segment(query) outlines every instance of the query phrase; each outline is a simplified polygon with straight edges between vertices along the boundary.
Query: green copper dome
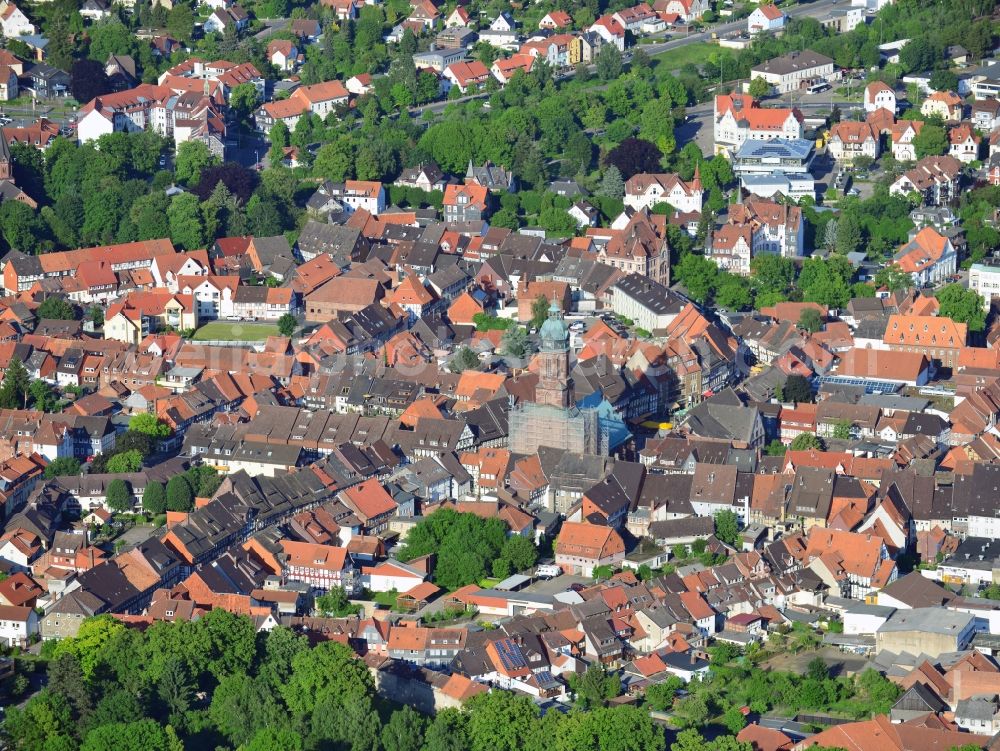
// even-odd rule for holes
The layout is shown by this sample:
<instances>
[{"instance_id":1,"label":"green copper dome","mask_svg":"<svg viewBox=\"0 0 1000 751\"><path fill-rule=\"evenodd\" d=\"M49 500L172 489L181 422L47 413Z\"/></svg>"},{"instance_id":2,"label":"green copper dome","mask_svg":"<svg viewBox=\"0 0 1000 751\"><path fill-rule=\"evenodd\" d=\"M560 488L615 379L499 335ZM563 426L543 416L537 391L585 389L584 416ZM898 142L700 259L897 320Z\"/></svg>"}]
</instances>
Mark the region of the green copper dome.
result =
<instances>
[{"instance_id":1,"label":"green copper dome","mask_svg":"<svg viewBox=\"0 0 1000 751\"><path fill-rule=\"evenodd\" d=\"M543 346L564 346L569 337L568 327L563 319L561 312L554 299L549 307L548 318L543 324L539 332L542 340Z\"/></svg>"}]
</instances>

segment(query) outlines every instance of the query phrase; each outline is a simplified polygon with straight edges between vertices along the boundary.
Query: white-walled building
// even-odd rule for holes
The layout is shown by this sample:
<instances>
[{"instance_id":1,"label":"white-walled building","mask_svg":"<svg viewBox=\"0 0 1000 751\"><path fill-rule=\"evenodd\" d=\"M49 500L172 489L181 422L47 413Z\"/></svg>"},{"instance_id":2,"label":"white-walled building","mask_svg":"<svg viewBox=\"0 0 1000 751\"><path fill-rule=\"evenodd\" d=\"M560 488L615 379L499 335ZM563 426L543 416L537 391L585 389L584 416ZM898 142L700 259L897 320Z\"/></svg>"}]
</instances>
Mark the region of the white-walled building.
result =
<instances>
[{"instance_id":1,"label":"white-walled building","mask_svg":"<svg viewBox=\"0 0 1000 751\"><path fill-rule=\"evenodd\" d=\"M933 227L927 226L916 232L908 242L901 246L893 258L894 262L903 271L912 275L915 286L919 288L926 284L941 282L957 272L957 253L949 238L942 235Z\"/></svg>"},{"instance_id":2,"label":"white-walled building","mask_svg":"<svg viewBox=\"0 0 1000 751\"><path fill-rule=\"evenodd\" d=\"M36 29L25 14L12 2L8 0L1 0L0 5L0 31L4 37L11 38L36 34Z\"/></svg>"},{"instance_id":3,"label":"white-walled building","mask_svg":"<svg viewBox=\"0 0 1000 751\"><path fill-rule=\"evenodd\" d=\"M897 98L894 89L883 81L874 81L865 87L863 100L864 108L866 113L870 113L881 109L885 109L895 114L897 107Z\"/></svg>"},{"instance_id":4,"label":"white-walled building","mask_svg":"<svg viewBox=\"0 0 1000 751\"><path fill-rule=\"evenodd\" d=\"M866 157L873 160L877 159L880 149L880 135L868 122L843 121L835 124L831 130L828 148L830 155L838 162L852 162L860 157Z\"/></svg>"},{"instance_id":5,"label":"white-walled building","mask_svg":"<svg viewBox=\"0 0 1000 751\"><path fill-rule=\"evenodd\" d=\"M985 310L989 310L992 298L1000 295L1000 259L994 258L988 258L983 261L972 265L969 270L969 289L983 297Z\"/></svg>"},{"instance_id":6,"label":"white-walled building","mask_svg":"<svg viewBox=\"0 0 1000 751\"><path fill-rule=\"evenodd\" d=\"M714 103L714 136L716 153L727 154L736 150L748 140L801 139L803 134L803 115L795 108L762 108L749 94L716 95Z\"/></svg>"},{"instance_id":7,"label":"white-walled building","mask_svg":"<svg viewBox=\"0 0 1000 751\"><path fill-rule=\"evenodd\" d=\"M839 73L835 71L834 60L810 50L792 52L757 65L751 69L751 79L761 77L779 93L790 93L817 82L839 79Z\"/></svg>"},{"instance_id":8,"label":"white-walled building","mask_svg":"<svg viewBox=\"0 0 1000 751\"><path fill-rule=\"evenodd\" d=\"M749 16L747 21L748 27L748 32L751 36L761 32L773 32L783 29L787 20L786 14L773 3L766 3L758 6Z\"/></svg>"},{"instance_id":9,"label":"white-walled building","mask_svg":"<svg viewBox=\"0 0 1000 751\"><path fill-rule=\"evenodd\" d=\"M0 643L8 647L27 647L32 636L39 633L39 616L32 607L7 606L0 606Z\"/></svg>"},{"instance_id":10,"label":"white-walled building","mask_svg":"<svg viewBox=\"0 0 1000 751\"><path fill-rule=\"evenodd\" d=\"M624 205L636 210L653 208L656 204L667 203L681 213L701 213L703 202L703 191L699 173L697 169L694 178L688 183L675 174L657 174L643 173L632 176L625 184Z\"/></svg>"},{"instance_id":11,"label":"white-walled building","mask_svg":"<svg viewBox=\"0 0 1000 751\"><path fill-rule=\"evenodd\" d=\"M373 592L387 592L391 591L406 592L426 580L427 575L416 568L392 559L388 559L380 564L362 569L362 584L369 590Z\"/></svg>"}]
</instances>

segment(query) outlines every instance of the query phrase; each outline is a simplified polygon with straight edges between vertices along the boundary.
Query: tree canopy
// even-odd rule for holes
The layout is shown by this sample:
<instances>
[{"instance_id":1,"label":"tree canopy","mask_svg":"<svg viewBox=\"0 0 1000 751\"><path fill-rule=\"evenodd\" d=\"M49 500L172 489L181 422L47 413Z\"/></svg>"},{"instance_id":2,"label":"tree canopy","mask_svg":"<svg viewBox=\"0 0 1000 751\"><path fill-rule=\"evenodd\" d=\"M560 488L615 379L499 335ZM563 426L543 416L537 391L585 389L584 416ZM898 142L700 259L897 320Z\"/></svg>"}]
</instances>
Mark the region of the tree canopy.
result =
<instances>
[{"instance_id":1,"label":"tree canopy","mask_svg":"<svg viewBox=\"0 0 1000 751\"><path fill-rule=\"evenodd\" d=\"M967 325L970 332L980 332L985 329L986 317L986 307L982 296L960 284L949 284L938 291L936 296L940 305L939 315Z\"/></svg>"},{"instance_id":2,"label":"tree canopy","mask_svg":"<svg viewBox=\"0 0 1000 751\"><path fill-rule=\"evenodd\" d=\"M507 525L498 518L485 519L471 513L460 513L447 508L436 511L418 523L411 529L399 554L400 560L407 561L428 554L437 554L435 581L442 587L453 589L475 582L491 574L495 560L503 558L512 565L528 567L534 563L530 552L525 549L522 543L510 543L507 539Z\"/></svg>"}]
</instances>

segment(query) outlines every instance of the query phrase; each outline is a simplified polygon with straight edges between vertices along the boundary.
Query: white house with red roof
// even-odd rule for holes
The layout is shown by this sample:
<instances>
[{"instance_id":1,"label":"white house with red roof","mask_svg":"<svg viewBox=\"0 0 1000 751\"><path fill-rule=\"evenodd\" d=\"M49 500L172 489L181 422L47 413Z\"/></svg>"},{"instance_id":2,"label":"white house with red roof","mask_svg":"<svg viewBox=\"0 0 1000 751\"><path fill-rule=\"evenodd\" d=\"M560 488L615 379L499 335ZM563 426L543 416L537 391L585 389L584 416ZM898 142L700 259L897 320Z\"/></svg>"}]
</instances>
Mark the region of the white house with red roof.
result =
<instances>
[{"instance_id":1,"label":"white house with red roof","mask_svg":"<svg viewBox=\"0 0 1000 751\"><path fill-rule=\"evenodd\" d=\"M601 37L605 43L614 44L620 51L624 52L626 36L626 29L622 25L614 16L609 14L598 18L587 30L595 33Z\"/></svg>"},{"instance_id":2,"label":"white house with red roof","mask_svg":"<svg viewBox=\"0 0 1000 751\"><path fill-rule=\"evenodd\" d=\"M183 277L178 280L178 293L191 295L194 299L197 307L199 320L207 320L230 317L235 314L234 301L240 280L239 276L199 276Z\"/></svg>"},{"instance_id":3,"label":"white house with red roof","mask_svg":"<svg viewBox=\"0 0 1000 751\"><path fill-rule=\"evenodd\" d=\"M408 592L426 580L427 574L415 567L405 564L393 559L389 559L374 566L362 567L362 585L371 592L388 592L394 590L398 592Z\"/></svg>"},{"instance_id":4,"label":"white house with red roof","mask_svg":"<svg viewBox=\"0 0 1000 751\"><path fill-rule=\"evenodd\" d=\"M300 61L300 54L296 45L288 39L279 39L270 41L267 47L267 58L270 63L282 71L290 71L295 69Z\"/></svg>"},{"instance_id":5,"label":"white house with red roof","mask_svg":"<svg viewBox=\"0 0 1000 751\"><path fill-rule=\"evenodd\" d=\"M279 543L282 549L283 574L287 581L305 583L320 591L327 591L334 587L352 584L353 565L347 554L347 549L343 547L282 539ZM353 586L345 586L350 591Z\"/></svg>"},{"instance_id":6,"label":"white house with red roof","mask_svg":"<svg viewBox=\"0 0 1000 751\"><path fill-rule=\"evenodd\" d=\"M916 154L914 140L919 133L923 126L923 121L899 120L889 129L889 139L893 157L898 161L916 161Z\"/></svg>"},{"instance_id":7,"label":"white house with red roof","mask_svg":"<svg viewBox=\"0 0 1000 751\"><path fill-rule=\"evenodd\" d=\"M203 27L205 32L210 32L222 34L229 28L234 28L237 32L241 31L249 25L250 19L249 14L242 8L238 5L233 5L227 8L221 8L214 11L204 23Z\"/></svg>"},{"instance_id":8,"label":"white house with red roof","mask_svg":"<svg viewBox=\"0 0 1000 751\"><path fill-rule=\"evenodd\" d=\"M966 164L979 159L979 150L982 139L975 133L970 123L964 122L949 130L949 155Z\"/></svg>"},{"instance_id":9,"label":"white house with red roof","mask_svg":"<svg viewBox=\"0 0 1000 751\"><path fill-rule=\"evenodd\" d=\"M752 257L753 235L753 227L747 224L736 224L726 223L712 235L706 257L713 261L719 268L738 275L749 276Z\"/></svg>"},{"instance_id":10,"label":"white house with red roof","mask_svg":"<svg viewBox=\"0 0 1000 751\"><path fill-rule=\"evenodd\" d=\"M443 71L442 83L444 88L449 89L453 86L457 86L464 95L470 87L482 86L490 77L490 71L483 63L477 60L456 62L449 65Z\"/></svg>"},{"instance_id":11,"label":"white house with red roof","mask_svg":"<svg viewBox=\"0 0 1000 751\"><path fill-rule=\"evenodd\" d=\"M916 233L893 257L894 262L902 271L911 275L918 289L925 284L942 281L956 273L957 263L957 253L950 240L928 225Z\"/></svg>"},{"instance_id":12,"label":"white house with red roof","mask_svg":"<svg viewBox=\"0 0 1000 751\"><path fill-rule=\"evenodd\" d=\"M658 12L668 14L675 14L685 22L688 23L700 19L711 6L708 0L667 0L664 2L661 0L653 5Z\"/></svg>"},{"instance_id":13,"label":"white house with red roof","mask_svg":"<svg viewBox=\"0 0 1000 751\"><path fill-rule=\"evenodd\" d=\"M703 191L699 173L697 169L694 178L690 181L684 181L678 175L670 173L664 174L641 173L633 176L626 182L625 188L624 205L636 210L649 209L659 203L669 203L675 210L685 213L702 213Z\"/></svg>"},{"instance_id":14,"label":"white house with red roof","mask_svg":"<svg viewBox=\"0 0 1000 751\"><path fill-rule=\"evenodd\" d=\"M737 149L748 140L801 139L803 130L803 115L795 108L763 108L748 94L735 93L730 95L719 95L715 97L714 112L714 122L716 153L726 153Z\"/></svg>"},{"instance_id":15,"label":"white house with red roof","mask_svg":"<svg viewBox=\"0 0 1000 751\"><path fill-rule=\"evenodd\" d=\"M332 80L298 88L289 98L303 103L309 111L323 118L338 106L347 104L349 97L349 93L343 83L337 80Z\"/></svg>"},{"instance_id":16,"label":"white house with red roof","mask_svg":"<svg viewBox=\"0 0 1000 751\"><path fill-rule=\"evenodd\" d=\"M259 129L266 131L279 121L283 122L289 129L293 129L301 116L307 112L311 112L323 118L337 108L345 105L349 102L350 93L343 83L337 80L334 80L297 88L288 99L267 102L258 109L255 115L256 123Z\"/></svg>"},{"instance_id":17,"label":"white house with red roof","mask_svg":"<svg viewBox=\"0 0 1000 751\"><path fill-rule=\"evenodd\" d=\"M468 12L464 7L458 6L447 16L445 23L446 28L468 27L470 22L470 17Z\"/></svg>"},{"instance_id":18,"label":"white house with red roof","mask_svg":"<svg viewBox=\"0 0 1000 751\"><path fill-rule=\"evenodd\" d=\"M612 15L625 29L636 35L643 33L655 33L662 30L666 27L666 23L647 3L643 2L637 5L617 11Z\"/></svg>"},{"instance_id":19,"label":"white house with red roof","mask_svg":"<svg viewBox=\"0 0 1000 751\"><path fill-rule=\"evenodd\" d=\"M153 259L150 270L157 287L165 287L172 293L178 292L178 277L203 276L209 274L209 262L205 251L195 251L197 252L159 256Z\"/></svg>"},{"instance_id":20,"label":"white house with red roof","mask_svg":"<svg viewBox=\"0 0 1000 751\"><path fill-rule=\"evenodd\" d=\"M407 20L421 25L425 30L434 28L440 22L440 14L436 6L429 0L417 0L411 4L413 9Z\"/></svg>"},{"instance_id":21,"label":"white house with red roof","mask_svg":"<svg viewBox=\"0 0 1000 751\"><path fill-rule=\"evenodd\" d=\"M148 125L156 130L154 122L165 120L166 103L173 93L168 88L149 84L143 84L133 89L100 96L84 105L79 109L77 131L79 139L83 143L97 139L102 135L117 132L128 132L145 130Z\"/></svg>"},{"instance_id":22,"label":"white house with red roof","mask_svg":"<svg viewBox=\"0 0 1000 751\"><path fill-rule=\"evenodd\" d=\"M15 38L26 35L33 35L37 32L35 27L24 13L14 3L7 0L1 0L0 5L0 30L3 36L9 38Z\"/></svg>"},{"instance_id":23,"label":"white house with red roof","mask_svg":"<svg viewBox=\"0 0 1000 751\"><path fill-rule=\"evenodd\" d=\"M570 28L572 25L572 18L567 12L560 10L555 10L546 14L539 22L538 27L540 29L556 30Z\"/></svg>"},{"instance_id":24,"label":"white house with red roof","mask_svg":"<svg viewBox=\"0 0 1000 751\"><path fill-rule=\"evenodd\" d=\"M864 91L863 100L864 108L866 113L871 113L881 109L887 110L895 114L897 107L897 98L894 89L886 83L882 81L874 81L867 85Z\"/></svg>"},{"instance_id":25,"label":"white house with red roof","mask_svg":"<svg viewBox=\"0 0 1000 751\"><path fill-rule=\"evenodd\" d=\"M345 82L345 86L349 93L359 97L369 92L372 86L372 76L368 73L363 73L351 77Z\"/></svg>"},{"instance_id":26,"label":"white house with red roof","mask_svg":"<svg viewBox=\"0 0 1000 751\"><path fill-rule=\"evenodd\" d=\"M344 185L344 192L338 197L346 206L355 211L361 209L365 210L372 214L377 215L384 212L386 208L386 200L384 187L381 182L375 181L347 180Z\"/></svg>"},{"instance_id":27,"label":"white house with red roof","mask_svg":"<svg viewBox=\"0 0 1000 751\"><path fill-rule=\"evenodd\" d=\"M773 3L767 3L759 6L752 12L748 18L748 34L753 35L762 32L770 32L777 31L784 28L787 18L786 14Z\"/></svg>"},{"instance_id":28,"label":"white house with red roof","mask_svg":"<svg viewBox=\"0 0 1000 751\"><path fill-rule=\"evenodd\" d=\"M843 121L835 124L831 129L828 147L829 153L837 162L850 162L860 157L867 157L873 160L878 157L880 148L880 135L868 122Z\"/></svg>"},{"instance_id":29,"label":"white house with red roof","mask_svg":"<svg viewBox=\"0 0 1000 751\"><path fill-rule=\"evenodd\" d=\"M575 38L572 34L557 34L543 39L534 39L522 45L518 52L545 60L549 65L557 68L569 65L570 48Z\"/></svg>"},{"instance_id":30,"label":"white house with red roof","mask_svg":"<svg viewBox=\"0 0 1000 751\"><path fill-rule=\"evenodd\" d=\"M493 64L491 68L491 74L504 86L519 71L529 73L536 58L528 54L517 53L509 57L497 59Z\"/></svg>"}]
</instances>

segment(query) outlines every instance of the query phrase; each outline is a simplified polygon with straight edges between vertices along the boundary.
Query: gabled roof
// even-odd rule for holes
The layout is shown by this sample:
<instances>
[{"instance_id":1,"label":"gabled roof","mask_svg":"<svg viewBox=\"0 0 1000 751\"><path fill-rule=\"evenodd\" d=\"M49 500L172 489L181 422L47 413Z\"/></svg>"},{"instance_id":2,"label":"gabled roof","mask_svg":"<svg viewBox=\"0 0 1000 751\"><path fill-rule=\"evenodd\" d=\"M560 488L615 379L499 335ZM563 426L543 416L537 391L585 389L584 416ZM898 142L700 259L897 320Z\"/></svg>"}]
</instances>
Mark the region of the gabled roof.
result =
<instances>
[{"instance_id":1,"label":"gabled roof","mask_svg":"<svg viewBox=\"0 0 1000 751\"><path fill-rule=\"evenodd\" d=\"M366 521L395 511L397 507L396 503L378 480L373 478L341 492L341 499Z\"/></svg>"},{"instance_id":2,"label":"gabled roof","mask_svg":"<svg viewBox=\"0 0 1000 751\"><path fill-rule=\"evenodd\" d=\"M968 326L964 323L959 323L942 316L904 316L899 314L890 316L883 338L885 344L896 344L934 348L960 348L965 346L968 334Z\"/></svg>"},{"instance_id":3,"label":"gabled roof","mask_svg":"<svg viewBox=\"0 0 1000 751\"><path fill-rule=\"evenodd\" d=\"M782 10L772 3L765 3L758 6L758 10L769 20L776 20L785 15Z\"/></svg>"},{"instance_id":4,"label":"gabled roof","mask_svg":"<svg viewBox=\"0 0 1000 751\"><path fill-rule=\"evenodd\" d=\"M613 528L576 522L563 522L558 536L556 550L557 554L592 560L599 560L618 553L624 553L624 541Z\"/></svg>"}]
</instances>

